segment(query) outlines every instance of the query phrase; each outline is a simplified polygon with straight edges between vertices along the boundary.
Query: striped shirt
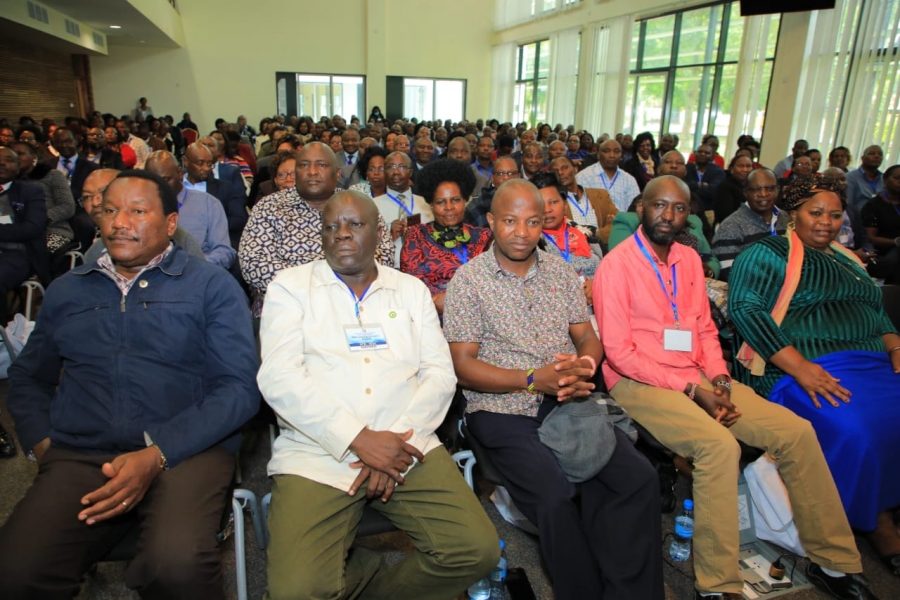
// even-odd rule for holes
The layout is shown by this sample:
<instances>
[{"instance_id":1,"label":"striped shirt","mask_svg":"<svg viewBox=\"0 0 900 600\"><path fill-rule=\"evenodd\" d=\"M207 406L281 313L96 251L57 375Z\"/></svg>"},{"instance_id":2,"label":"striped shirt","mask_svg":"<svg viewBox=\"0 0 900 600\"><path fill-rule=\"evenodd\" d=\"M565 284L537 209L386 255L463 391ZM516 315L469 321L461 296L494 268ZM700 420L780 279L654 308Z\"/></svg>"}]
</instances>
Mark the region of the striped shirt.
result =
<instances>
[{"instance_id":1,"label":"striped shirt","mask_svg":"<svg viewBox=\"0 0 900 600\"><path fill-rule=\"evenodd\" d=\"M716 231L713 239L712 250L721 263L720 280L727 281L734 259L744 250L753 243L772 235L783 235L790 220L787 211L779 211L774 208L772 224L766 222L744 202L739 209L724 220Z\"/></svg>"}]
</instances>

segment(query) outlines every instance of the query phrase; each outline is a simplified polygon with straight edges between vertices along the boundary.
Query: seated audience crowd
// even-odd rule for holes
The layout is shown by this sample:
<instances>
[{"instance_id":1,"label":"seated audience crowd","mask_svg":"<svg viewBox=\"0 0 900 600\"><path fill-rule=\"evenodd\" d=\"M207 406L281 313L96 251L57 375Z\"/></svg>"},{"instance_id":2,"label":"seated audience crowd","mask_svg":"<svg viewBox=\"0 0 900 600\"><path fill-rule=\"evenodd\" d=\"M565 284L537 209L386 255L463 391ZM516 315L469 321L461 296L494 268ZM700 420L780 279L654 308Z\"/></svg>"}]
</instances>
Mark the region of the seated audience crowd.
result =
<instances>
[{"instance_id":1,"label":"seated audience crowd","mask_svg":"<svg viewBox=\"0 0 900 600\"><path fill-rule=\"evenodd\" d=\"M739 441L768 453L776 461L791 502L810 581L837 599L872 599L852 530L862 533L892 573L900 577L900 481L891 462L899 453L900 336L883 305L881 284L900 284L900 164L881 170L885 151L869 145L854 167L847 147L816 150L801 138L771 170L758 162L760 143L745 134L732 157L712 134L681 154L678 135L596 133L546 124L388 120L376 106L365 124L356 117L265 117L255 129L243 115L203 135L190 115L157 117L143 97L137 110L122 117L94 112L86 119L0 121L0 315L5 323L22 308L21 284L32 277L46 288L34 332L10 368L7 401L21 449L39 462L39 474L0 530L0 586L10 598L70 598L88 569L133 530L140 536L125 582L145 598L225 598L215 534L227 502L242 430L264 401L274 411L279 431L268 468L272 481L267 598L454 598L496 566L500 549L495 529L438 437L442 423L464 413L465 428L496 466L515 505L539 531L540 549L556 598L664 598L657 472L636 446L633 420L669 450L693 463L695 589L698 598L738 597L744 585L739 566L738 499ZM351 546L367 505L409 534L414 550L389 569L377 553ZM14 436L0 428L0 458L18 453ZM579 430L572 415L587 406L599 427ZM588 437L573 469L572 446L553 439Z\"/></svg>"}]
</instances>

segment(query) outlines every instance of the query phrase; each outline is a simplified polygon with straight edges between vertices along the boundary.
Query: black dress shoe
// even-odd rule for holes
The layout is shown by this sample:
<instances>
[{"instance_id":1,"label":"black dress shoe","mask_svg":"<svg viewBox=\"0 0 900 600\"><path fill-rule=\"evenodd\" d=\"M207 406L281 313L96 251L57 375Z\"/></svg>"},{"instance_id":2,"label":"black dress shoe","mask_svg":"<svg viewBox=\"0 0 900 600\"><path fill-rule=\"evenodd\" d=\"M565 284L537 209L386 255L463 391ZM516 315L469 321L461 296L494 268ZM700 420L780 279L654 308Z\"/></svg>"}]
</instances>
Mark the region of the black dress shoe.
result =
<instances>
[{"instance_id":1,"label":"black dress shoe","mask_svg":"<svg viewBox=\"0 0 900 600\"><path fill-rule=\"evenodd\" d=\"M896 576L900 576L900 554L893 554L895 555L881 556L880 558L881 560L892 574Z\"/></svg>"},{"instance_id":2,"label":"black dress shoe","mask_svg":"<svg viewBox=\"0 0 900 600\"><path fill-rule=\"evenodd\" d=\"M703 596L700 592L695 590L695 600L724 600L741 599L741 594L719 593Z\"/></svg>"},{"instance_id":3,"label":"black dress shoe","mask_svg":"<svg viewBox=\"0 0 900 600\"><path fill-rule=\"evenodd\" d=\"M16 455L16 446L12 436L0 426L0 458L9 458Z\"/></svg>"},{"instance_id":4,"label":"black dress shoe","mask_svg":"<svg viewBox=\"0 0 900 600\"><path fill-rule=\"evenodd\" d=\"M869 589L868 582L859 574L848 574L842 577L833 577L825 574L821 567L813 563L809 563L806 573L808 579L819 588L836 598L843 600L879 600Z\"/></svg>"}]
</instances>

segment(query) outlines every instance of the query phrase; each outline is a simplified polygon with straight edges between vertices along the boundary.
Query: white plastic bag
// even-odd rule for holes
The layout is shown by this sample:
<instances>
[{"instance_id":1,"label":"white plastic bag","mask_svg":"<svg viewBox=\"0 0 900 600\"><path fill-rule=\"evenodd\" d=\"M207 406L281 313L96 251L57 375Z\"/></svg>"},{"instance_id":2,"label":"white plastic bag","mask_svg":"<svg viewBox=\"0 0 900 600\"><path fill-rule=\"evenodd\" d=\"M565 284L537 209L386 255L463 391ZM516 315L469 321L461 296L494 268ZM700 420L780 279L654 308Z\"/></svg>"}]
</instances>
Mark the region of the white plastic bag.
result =
<instances>
[{"instance_id":1,"label":"white plastic bag","mask_svg":"<svg viewBox=\"0 0 900 600\"><path fill-rule=\"evenodd\" d=\"M530 522L524 515L514 504L511 497L505 487L501 486L497 486L491 495L490 498L501 515L507 522L527 532L535 535L539 534L537 527Z\"/></svg>"},{"instance_id":2,"label":"white plastic bag","mask_svg":"<svg viewBox=\"0 0 900 600\"><path fill-rule=\"evenodd\" d=\"M763 454L760 458L747 466L744 471L752 503L752 509L757 538L771 542L800 556L806 556L793 520L793 514L787 491L779 473L775 460L767 454Z\"/></svg>"},{"instance_id":3,"label":"white plastic bag","mask_svg":"<svg viewBox=\"0 0 900 600\"><path fill-rule=\"evenodd\" d=\"M16 314L13 320L9 322L5 329L7 339L12 348L13 356L17 356L19 352L23 349L35 325L35 322L26 320L23 314ZM4 379L8 377L7 372L8 368L11 364L12 358L6 345L6 339L0 346L0 379Z\"/></svg>"}]
</instances>

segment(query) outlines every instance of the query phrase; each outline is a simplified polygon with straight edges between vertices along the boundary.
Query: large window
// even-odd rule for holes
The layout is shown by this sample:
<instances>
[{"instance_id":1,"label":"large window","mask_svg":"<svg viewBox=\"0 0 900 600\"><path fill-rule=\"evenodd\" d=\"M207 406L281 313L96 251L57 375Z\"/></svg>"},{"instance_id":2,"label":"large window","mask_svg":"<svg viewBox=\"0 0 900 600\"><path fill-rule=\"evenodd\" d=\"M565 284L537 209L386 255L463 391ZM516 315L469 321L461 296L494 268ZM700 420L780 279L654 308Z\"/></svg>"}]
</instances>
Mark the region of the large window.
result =
<instances>
[{"instance_id":1,"label":"large window","mask_svg":"<svg viewBox=\"0 0 900 600\"><path fill-rule=\"evenodd\" d=\"M286 115L307 115L316 120L324 116L330 117L338 114L349 120L353 115L365 119L365 76L288 73L276 73L278 113Z\"/></svg>"},{"instance_id":2,"label":"large window","mask_svg":"<svg viewBox=\"0 0 900 600\"><path fill-rule=\"evenodd\" d=\"M726 147L735 103L736 87L745 21L740 15L739 2L732 2L638 21L634 25L631 58L631 73L627 90L625 129L633 133L648 131L657 135L666 132L678 134L682 148L696 148L705 133L712 133L720 138L720 146ZM761 83L755 92L761 96L751 104L758 107L745 133L761 137L778 33L778 21L767 30Z\"/></svg>"},{"instance_id":3,"label":"large window","mask_svg":"<svg viewBox=\"0 0 900 600\"><path fill-rule=\"evenodd\" d=\"M437 119L444 120L460 121L464 118L466 97L466 80L438 79L404 78L403 83L403 97L404 116L428 121Z\"/></svg>"},{"instance_id":4,"label":"large window","mask_svg":"<svg viewBox=\"0 0 900 600\"><path fill-rule=\"evenodd\" d=\"M514 121L519 122L526 122L531 128L539 122L547 122L547 105L548 77L550 61L550 45L549 40L542 40L530 44L519 46L518 53L517 73L514 94Z\"/></svg>"}]
</instances>

